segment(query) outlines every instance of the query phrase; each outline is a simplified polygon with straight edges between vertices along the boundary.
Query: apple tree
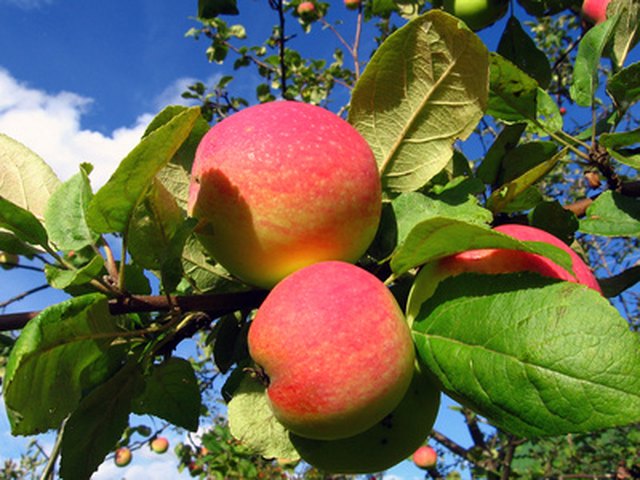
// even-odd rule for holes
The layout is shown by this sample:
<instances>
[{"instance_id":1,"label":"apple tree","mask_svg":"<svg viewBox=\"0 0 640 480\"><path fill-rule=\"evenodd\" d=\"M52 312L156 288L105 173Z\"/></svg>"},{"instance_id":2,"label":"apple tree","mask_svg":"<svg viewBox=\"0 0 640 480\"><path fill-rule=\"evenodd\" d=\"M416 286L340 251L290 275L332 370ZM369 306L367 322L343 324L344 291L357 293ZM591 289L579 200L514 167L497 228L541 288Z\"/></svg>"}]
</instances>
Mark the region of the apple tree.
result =
<instances>
[{"instance_id":1,"label":"apple tree","mask_svg":"<svg viewBox=\"0 0 640 480\"><path fill-rule=\"evenodd\" d=\"M486 478L593 474L639 476L640 350L637 294L640 223L638 168L640 78L637 51L640 6L634 0L603 0L605 18L590 16L579 0L456 1L368 0L331 3L271 0L262 8L274 25L264 42L252 45L236 0L199 0L197 24L187 36L206 40L208 61L228 67L213 86L195 82L183 96L193 104L168 106L151 121L138 145L123 159L107 183L93 191L89 162L64 182L30 148L0 133L0 261L4 282L20 271L33 271L35 291L51 287L64 292L67 298L40 311L2 314L3 395L13 436L57 431L57 441L43 469L43 479L57 469L62 479L86 479L120 448L139 448L160 434L134 422L132 414L150 416L183 431L205 430L201 437L176 447L181 463L192 475L210 478L321 475L317 470L291 469L301 460L330 474L363 474L384 470L405 459L428 440L440 452L454 454L427 471L434 478L464 467ZM297 238L292 232L349 203L359 192L344 193L354 180L342 144L317 133L326 126L294 116L211 137L234 148L229 163L278 137L275 148L241 171L246 187L213 157L201 160L209 132L274 101L302 102L332 113L369 148L378 191L373 232L354 259L314 254L358 235L359 217L328 217L329 239L308 234L279 252L290 270L274 272L260 229L277 227L268 239ZM388 296L402 318L388 335L375 335L380 310L354 281L331 286L349 274L330 274L301 289L284 290L296 274L325 261L348 261ZM474 444L462 445L432 427L441 394L455 400ZM300 400L300 392L322 384L342 408L339 434L314 401ZM352 358L365 358L396 335L411 347L377 360L375 376ZM294 385L275 401L268 365L275 359L293 374ZM304 335L293 335L297 323L277 324L280 319L319 314L333 325L329 334L306 322ZM402 365L404 383L382 388L384 401L365 401L394 365ZM285 175L254 170L277 161L295 146L299 161L288 164ZM252 346L254 317L277 322ZM243 98L240 86L246 78L259 79L254 98ZM351 312L369 304L370 312L352 324ZM314 352L313 363L297 369L297 360ZM188 342L196 353L187 360L179 347ZM334 174L345 183L322 189ZM312 167L305 164L305 150L315 150ZM321 208L308 215L302 210L318 200ZM302 198L282 205L291 190ZM514 225L540 233L515 234ZM191 169L200 162L213 162L206 170ZM278 278L264 285L253 278ZM260 202L251 204L255 184ZM209 220L223 214L223 225ZM265 218L258 209L270 204Z\"/></svg>"}]
</instances>

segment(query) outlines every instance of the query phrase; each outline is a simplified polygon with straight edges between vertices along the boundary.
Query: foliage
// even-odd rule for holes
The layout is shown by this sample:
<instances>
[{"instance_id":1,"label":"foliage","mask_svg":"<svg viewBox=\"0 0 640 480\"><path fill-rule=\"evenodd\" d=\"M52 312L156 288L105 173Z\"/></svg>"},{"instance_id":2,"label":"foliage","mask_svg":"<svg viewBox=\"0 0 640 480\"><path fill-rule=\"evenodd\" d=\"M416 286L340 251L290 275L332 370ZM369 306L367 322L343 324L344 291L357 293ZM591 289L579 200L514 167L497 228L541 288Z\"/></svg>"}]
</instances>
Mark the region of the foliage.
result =
<instances>
[{"instance_id":1,"label":"foliage","mask_svg":"<svg viewBox=\"0 0 640 480\"><path fill-rule=\"evenodd\" d=\"M635 267L640 220L638 212L638 66L629 55L638 40L639 9L633 1L611 0L609 20L595 27L579 21L577 1L520 0L504 26L497 51L490 53L484 41L455 18L421 1L369 0L353 11L317 1L317 15L301 17L296 10L299 0L268 2L276 24L260 45L248 45L246 28L226 21L242 11L235 1L199 0L197 25L186 35L207 40L207 60L232 65L236 75L221 76L211 88L198 81L183 95L197 106L168 106L153 119L139 144L124 158L108 182L94 193L90 185L91 165L83 164L77 174L63 183L28 147L0 134L0 160L11 167L0 179L0 251L21 258L3 265L41 270L48 284L67 293L70 299L46 308L24 326L17 339L1 337L9 353L2 389L13 435L31 435L57 429L59 445L45 468L50 472L59 457L62 478L87 478L116 447L132 443L131 413L153 416L194 433L206 418L212 423L198 445L181 445L177 451L182 467L203 478L261 478L295 474L271 460L284 452L295 462L295 448L265 406L265 395L248 384L251 365L245 341L252 313L266 293L239 282L206 254L194 235L195 222L186 212L190 166L199 141L212 123L252 103L288 98L321 105L345 115L369 142L375 154L385 194L384 213L376 239L359 264L385 279L402 305L419 267L455 253L477 248L507 248L540 254L568 267L567 254L549 245L514 240L489 229L498 223L530 223L552 231L583 250L596 268L608 300L582 287L529 274L494 277L464 275L443 282L421 310L412 327L418 354L445 393L459 402L475 446L465 449L437 431L432 438L480 476L558 476L568 473L611 473L620 465L637 477L637 424L640 420L640 350L636 285L640 271ZM318 59L295 47L293 27L299 36L334 35L338 46ZM255 99L248 100L233 92L243 73L260 77ZM231 402L231 433L240 424L244 443L237 442L217 415L216 401ZM193 336L204 354L198 362L176 356L176 346ZM356 26L352 43L341 33L342 21ZM221 390L212 384L224 377ZM6 464L7 479L15 467ZM309 469L307 478L322 475Z\"/></svg>"}]
</instances>

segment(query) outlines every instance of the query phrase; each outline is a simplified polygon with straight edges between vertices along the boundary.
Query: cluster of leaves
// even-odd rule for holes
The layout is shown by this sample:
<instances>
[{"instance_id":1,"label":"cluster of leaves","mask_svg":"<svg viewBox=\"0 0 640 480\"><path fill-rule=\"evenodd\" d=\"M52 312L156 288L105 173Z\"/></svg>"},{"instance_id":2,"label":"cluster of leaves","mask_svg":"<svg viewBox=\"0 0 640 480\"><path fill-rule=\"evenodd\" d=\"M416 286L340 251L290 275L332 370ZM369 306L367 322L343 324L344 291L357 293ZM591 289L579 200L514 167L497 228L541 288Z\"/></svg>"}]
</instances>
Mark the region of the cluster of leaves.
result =
<instances>
[{"instance_id":1,"label":"cluster of leaves","mask_svg":"<svg viewBox=\"0 0 640 480\"><path fill-rule=\"evenodd\" d=\"M247 34L242 26L230 26L219 16L239 13L235 1L199 1L202 28L188 34L210 39L209 59L223 63L231 51L238 56L234 68L252 67L265 79L257 97L264 102L280 95L322 104L332 97L335 83L350 87L348 120L366 138L376 155L385 193L384 214L376 240L359 264L388 279L401 304L420 266L458 252L476 248L509 248L543 255L570 269L569 256L549 245L514 240L488 228L496 221L526 221L552 230L570 241L577 233L616 238L640 234L639 206L627 179L617 173L622 165L633 175L637 166L638 130L625 128L639 99L638 64L625 64L637 36L639 9L629 0L611 0L610 20L585 32L569 70L559 73L516 17L509 18L497 52L489 52L480 38L449 15L418 2L366 1L357 14L357 22L376 19L376 50L361 72L356 42L348 49L356 68L345 69L342 53L334 53L333 65L291 50L282 19L296 17L292 4L270 3L281 19L261 48L235 45ZM173 355L175 347L184 339L205 331L218 369L230 373L222 394L233 413L232 431L245 442L240 445L217 426L212 438L228 438L229 442L204 442L208 454L185 448L180 455L184 466L194 464L212 475L246 475L276 467L257 456L296 458L284 429L278 429L264 404L264 395L243 378L248 359L244 337L251 313L265 294L238 282L205 254L193 234L194 220L185 215L190 167L196 147L209 123L251 102L230 94L231 77L224 77L209 95L203 84L194 85L187 95L202 102L202 107L168 107L152 121L138 146L123 160L108 182L94 193L89 182L91 167L85 164L71 179L61 183L42 160L10 138L0 136L0 158L10 168L0 183L0 249L42 266L48 284L69 293L70 299L46 309L28 323L12 349L6 369L3 392L13 433L25 436L58 429L63 479L87 478L126 434L130 413L152 415L190 431L198 429L203 397L193 363ZM640 349L637 336L606 299L577 285L556 282L529 274L480 279L469 274L445 281L427 302L412 327L421 359L437 378L444 392L513 437L531 438L589 432L640 421ZM550 196L544 183L567 162L600 173L608 182L583 215L577 216ZM482 158L471 163L452 146L474 134L481 120L500 130ZM566 132L557 96L603 115L579 136ZM576 2L520 1L530 14L545 15L576 6ZM639 271L630 269L602 284L617 293L638 281ZM615 71L604 84L609 101L602 99L600 65L607 55ZM310 22L300 20L306 32L327 21L323 15ZM484 469L495 474L506 462L495 462ZM401 18L402 26L394 27L391 18Z\"/></svg>"}]
</instances>

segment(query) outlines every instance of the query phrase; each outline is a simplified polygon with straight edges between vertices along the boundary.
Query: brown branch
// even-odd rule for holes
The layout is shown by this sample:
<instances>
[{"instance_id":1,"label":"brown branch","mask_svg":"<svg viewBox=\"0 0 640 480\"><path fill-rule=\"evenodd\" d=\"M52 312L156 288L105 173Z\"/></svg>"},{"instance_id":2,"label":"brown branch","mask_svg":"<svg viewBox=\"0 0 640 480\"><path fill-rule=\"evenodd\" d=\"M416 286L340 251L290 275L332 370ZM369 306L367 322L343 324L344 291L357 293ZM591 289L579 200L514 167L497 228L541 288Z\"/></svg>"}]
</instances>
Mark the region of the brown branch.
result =
<instances>
[{"instance_id":1,"label":"brown branch","mask_svg":"<svg viewBox=\"0 0 640 480\"><path fill-rule=\"evenodd\" d=\"M239 310L257 308L262 302L268 292L264 290L252 290L243 292L206 295L166 296L137 295L126 297L121 297L109 300L109 309L111 314L116 315L130 313L153 312L166 312L176 308L183 312L194 311L203 311L213 318ZM18 330L23 328L29 320L37 316L41 312L34 311L0 315L0 331Z\"/></svg>"}]
</instances>

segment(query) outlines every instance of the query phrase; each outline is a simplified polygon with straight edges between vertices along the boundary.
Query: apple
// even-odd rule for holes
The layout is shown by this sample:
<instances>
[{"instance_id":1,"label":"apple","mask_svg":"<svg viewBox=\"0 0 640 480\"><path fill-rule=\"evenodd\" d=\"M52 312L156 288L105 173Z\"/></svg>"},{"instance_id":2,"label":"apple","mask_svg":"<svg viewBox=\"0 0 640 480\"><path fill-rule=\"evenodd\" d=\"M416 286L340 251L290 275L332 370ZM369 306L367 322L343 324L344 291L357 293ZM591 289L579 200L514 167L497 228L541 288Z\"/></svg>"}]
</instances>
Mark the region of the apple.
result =
<instances>
[{"instance_id":1,"label":"apple","mask_svg":"<svg viewBox=\"0 0 640 480\"><path fill-rule=\"evenodd\" d=\"M344 0L344 4L347 9L354 10L358 9L361 3L361 0Z\"/></svg>"},{"instance_id":2,"label":"apple","mask_svg":"<svg viewBox=\"0 0 640 480\"><path fill-rule=\"evenodd\" d=\"M132 455L131 450L127 447L119 447L115 452L114 463L119 467L124 467L130 464L132 459Z\"/></svg>"},{"instance_id":3,"label":"apple","mask_svg":"<svg viewBox=\"0 0 640 480\"><path fill-rule=\"evenodd\" d=\"M520 240L545 242L561 249L568 253L572 260L573 275L566 270L549 259L538 255L516 250L500 249L485 249L471 250L440 259L423 266L412 287L409 297L407 311L407 316L410 324L416 317L422 304L433 294L439 282L445 278L467 272L490 274L510 273L527 271L537 273L544 276L582 284L601 293L601 289L596 278L590 269L580 257L565 242L545 231L532 226L513 224L506 224L494 228L495 230Z\"/></svg>"},{"instance_id":4,"label":"apple","mask_svg":"<svg viewBox=\"0 0 640 480\"><path fill-rule=\"evenodd\" d=\"M598 24L604 22L607 18L606 11L610 0L584 0L582 6L581 10L583 17L593 23Z\"/></svg>"},{"instance_id":5,"label":"apple","mask_svg":"<svg viewBox=\"0 0 640 480\"><path fill-rule=\"evenodd\" d=\"M429 469L435 467L437 462L437 452L431 447L427 445L422 445L413 453L412 458L413 461L416 466L423 469Z\"/></svg>"},{"instance_id":6,"label":"apple","mask_svg":"<svg viewBox=\"0 0 640 480\"><path fill-rule=\"evenodd\" d=\"M328 261L314 264L294 272L275 286L259 308L248 331L248 344L251 357L263 372L268 401L275 416L285 428L303 437L329 440L353 436L373 426L398 405L411 381L415 355L410 330L392 293L378 278L365 270L346 262Z\"/></svg>"},{"instance_id":7,"label":"apple","mask_svg":"<svg viewBox=\"0 0 640 480\"><path fill-rule=\"evenodd\" d=\"M309 1L304 1L299 4L297 8L297 13L301 16L309 15L315 12L315 5L313 2Z\"/></svg>"},{"instance_id":8,"label":"apple","mask_svg":"<svg viewBox=\"0 0 640 480\"><path fill-rule=\"evenodd\" d=\"M188 464L188 469L191 476L194 477L198 476L203 473L203 469L202 466L193 461Z\"/></svg>"},{"instance_id":9,"label":"apple","mask_svg":"<svg viewBox=\"0 0 640 480\"><path fill-rule=\"evenodd\" d=\"M398 406L381 421L369 429L353 437L336 440L314 440L300 437L290 433L290 439L303 460L322 471L345 474L360 474L378 472L388 469L410 456L425 440L430 434L438 412L440 401L440 391L434 382L425 374L416 369L411 385Z\"/></svg>"},{"instance_id":10,"label":"apple","mask_svg":"<svg viewBox=\"0 0 640 480\"><path fill-rule=\"evenodd\" d=\"M151 441L150 446L152 450L156 453L161 454L165 453L169 447L169 440L165 437L156 437Z\"/></svg>"},{"instance_id":11,"label":"apple","mask_svg":"<svg viewBox=\"0 0 640 480\"><path fill-rule=\"evenodd\" d=\"M193 164L188 206L189 213L199 219L196 233L202 244L215 259L230 272L247 283L269 289L287 275L307 265L326 260L356 261L362 256L375 236L381 213L381 183L374 155L364 138L346 121L324 108L293 101L276 101L247 108L226 118L212 128L203 138L198 147Z\"/></svg>"},{"instance_id":12,"label":"apple","mask_svg":"<svg viewBox=\"0 0 640 480\"><path fill-rule=\"evenodd\" d=\"M463 20L471 30L477 31L487 27L494 23L505 15L509 4L509 0L443 0L443 7L445 11Z\"/></svg>"}]
</instances>

